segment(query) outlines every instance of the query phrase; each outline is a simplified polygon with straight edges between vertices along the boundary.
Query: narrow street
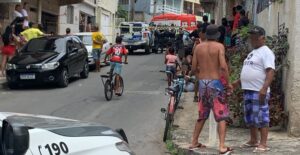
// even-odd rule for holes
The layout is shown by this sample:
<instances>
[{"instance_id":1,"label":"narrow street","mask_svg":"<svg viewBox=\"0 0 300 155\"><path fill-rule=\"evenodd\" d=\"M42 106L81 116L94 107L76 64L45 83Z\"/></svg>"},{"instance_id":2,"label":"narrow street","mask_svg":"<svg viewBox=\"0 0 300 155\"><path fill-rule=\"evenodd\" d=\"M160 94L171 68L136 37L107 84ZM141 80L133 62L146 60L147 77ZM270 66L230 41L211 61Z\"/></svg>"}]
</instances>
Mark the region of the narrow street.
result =
<instances>
[{"instance_id":1,"label":"narrow street","mask_svg":"<svg viewBox=\"0 0 300 155\"><path fill-rule=\"evenodd\" d=\"M76 79L66 88L61 89L44 86L35 88L30 87L13 90L6 89L0 90L0 110L3 111L50 115L100 123L115 128L123 128L127 134L130 142L130 145L137 155L161 155L165 154L165 145L162 141L162 136L164 124L163 116L160 112L160 108L166 105L167 98L164 94L164 89L168 83L164 79L164 74L158 71L164 69L163 60L163 56L160 54L157 55L153 54L149 55L138 54L129 56L129 64L123 66L123 75L125 86L125 94L121 97L114 96L111 102L105 101L103 83L102 85L99 73L91 72L89 78L84 80L80 79ZM108 72L108 66L102 69L101 74Z\"/></svg>"}]
</instances>

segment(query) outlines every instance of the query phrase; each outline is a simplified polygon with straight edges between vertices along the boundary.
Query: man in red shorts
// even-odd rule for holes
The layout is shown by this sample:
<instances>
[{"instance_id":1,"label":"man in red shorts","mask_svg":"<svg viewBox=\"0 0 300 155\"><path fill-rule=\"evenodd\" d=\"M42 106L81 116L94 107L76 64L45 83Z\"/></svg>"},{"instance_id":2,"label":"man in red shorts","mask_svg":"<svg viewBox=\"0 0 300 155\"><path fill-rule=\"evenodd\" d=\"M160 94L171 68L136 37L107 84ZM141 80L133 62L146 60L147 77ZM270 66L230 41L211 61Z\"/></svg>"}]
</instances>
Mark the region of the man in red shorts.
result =
<instances>
[{"instance_id":1,"label":"man in red shorts","mask_svg":"<svg viewBox=\"0 0 300 155\"><path fill-rule=\"evenodd\" d=\"M225 87L226 87L231 91L233 86L230 84L226 86L223 85L220 79L223 74L228 84L229 76L227 64L225 58L225 50L223 45L217 42L219 38L220 34L216 25L209 25L206 30L206 35L207 41L197 46L194 52L193 60L192 65L192 70L197 76L199 84L199 108L199 117L196 123L193 135L192 142L190 149L197 148L206 147L197 141L205 122L207 118L208 119L211 108L214 113L215 119L218 123L219 129L218 127L219 139L220 139L219 148L220 154L226 154L231 153L233 149L225 146L226 121L229 117L229 109L225 99L226 94Z\"/></svg>"}]
</instances>

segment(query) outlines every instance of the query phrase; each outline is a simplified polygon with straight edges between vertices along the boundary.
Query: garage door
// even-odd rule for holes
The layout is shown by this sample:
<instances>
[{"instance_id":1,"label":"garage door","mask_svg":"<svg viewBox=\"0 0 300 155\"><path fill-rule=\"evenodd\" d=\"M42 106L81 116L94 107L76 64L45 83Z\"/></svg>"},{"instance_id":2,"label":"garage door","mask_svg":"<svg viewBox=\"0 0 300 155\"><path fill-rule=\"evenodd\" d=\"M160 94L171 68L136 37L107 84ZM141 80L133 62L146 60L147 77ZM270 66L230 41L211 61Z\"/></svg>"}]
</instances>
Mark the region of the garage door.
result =
<instances>
[{"instance_id":1,"label":"garage door","mask_svg":"<svg viewBox=\"0 0 300 155\"><path fill-rule=\"evenodd\" d=\"M101 30L104 35L111 35L110 32L110 26L111 20L109 16L105 14L102 14L101 17Z\"/></svg>"}]
</instances>

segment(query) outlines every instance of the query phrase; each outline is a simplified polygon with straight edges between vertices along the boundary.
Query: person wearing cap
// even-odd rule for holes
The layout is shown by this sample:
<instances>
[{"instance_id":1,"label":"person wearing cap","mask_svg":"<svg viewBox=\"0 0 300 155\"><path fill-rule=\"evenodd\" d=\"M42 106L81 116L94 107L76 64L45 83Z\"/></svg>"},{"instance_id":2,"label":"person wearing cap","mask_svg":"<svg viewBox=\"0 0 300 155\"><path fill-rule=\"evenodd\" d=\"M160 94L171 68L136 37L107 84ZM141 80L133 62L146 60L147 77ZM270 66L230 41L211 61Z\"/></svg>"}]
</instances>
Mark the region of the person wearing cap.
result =
<instances>
[{"instance_id":1,"label":"person wearing cap","mask_svg":"<svg viewBox=\"0 0 300 155\"><path fill-rule=\"evenodd\" d=\"M232 86L229 82L229 76L228 67L225 58L225 49L223 44L219 43L218 40L220 36L220 33L217 25L209 25L206 29L206 41L196 46L193 57L192 68L192 74L195 74L199 83L199 92L198 107L199 115L197 120L195 126L192 139L192 143L189 148L191 149L198 148L202 148L206 146L198 142L198 139L206 120L208 119L211 108L215 117L215 119L218 124L219 144L219 150L220 154L230 154L233 150L232 148L225 146L226 122L229 118L229 108L225 98L226 98L225 87L228 91L232 91ZM220 79L223 74L226 80L229 85L223 85Z\"/></svg>"},{"instance_id":2,"label":"person wearing cap","mask_svg":"<svg viewBox=\"0 0 300 155\"><path fill-rule=\"evenodd\" d=\"M241 146L242 147L247 148L251 147L255 148L254 152L265 152L271 150L267 146L267 141L269 124L270 120L269 115L269 107L268 103L270 98L270 86L274 77L275 65L275 56L273 52L265 45L265 30L260 27L256 26L249 31L251 43L254 49L247 57L244 61L240 79L234 82L233 85L235 88L241 85L244 92L244 118L245 122L250 128L250 140ZM258 140L257 135L258 129L260 129L260 140Z\"/></svg>"}]
</instances>

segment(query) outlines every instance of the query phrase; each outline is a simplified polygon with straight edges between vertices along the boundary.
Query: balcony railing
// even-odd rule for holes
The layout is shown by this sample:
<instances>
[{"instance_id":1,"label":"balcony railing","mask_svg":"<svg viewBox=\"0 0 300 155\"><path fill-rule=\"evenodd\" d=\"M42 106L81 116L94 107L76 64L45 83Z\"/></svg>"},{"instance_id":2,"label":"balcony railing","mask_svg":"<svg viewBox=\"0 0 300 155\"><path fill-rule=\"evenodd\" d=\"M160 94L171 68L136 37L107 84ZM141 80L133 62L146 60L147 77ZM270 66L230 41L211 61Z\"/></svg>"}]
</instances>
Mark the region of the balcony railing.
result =
<instances>
[{"instance_id":1,"label":"balcony railing","mask_svg":"<svg viewBox=\"0 0 300 155\"><path fill-rule=\"evenodd\" d=\"M181 14L181 10L177 8L167 5L159 5L157 8L157 12L168 13L170 13Z\"/></svg>"}]
</instances>

